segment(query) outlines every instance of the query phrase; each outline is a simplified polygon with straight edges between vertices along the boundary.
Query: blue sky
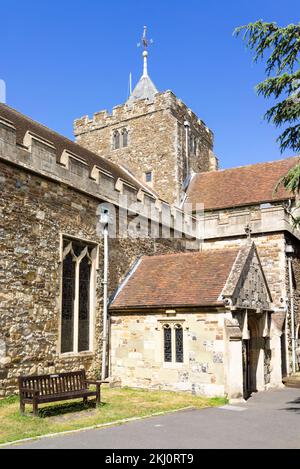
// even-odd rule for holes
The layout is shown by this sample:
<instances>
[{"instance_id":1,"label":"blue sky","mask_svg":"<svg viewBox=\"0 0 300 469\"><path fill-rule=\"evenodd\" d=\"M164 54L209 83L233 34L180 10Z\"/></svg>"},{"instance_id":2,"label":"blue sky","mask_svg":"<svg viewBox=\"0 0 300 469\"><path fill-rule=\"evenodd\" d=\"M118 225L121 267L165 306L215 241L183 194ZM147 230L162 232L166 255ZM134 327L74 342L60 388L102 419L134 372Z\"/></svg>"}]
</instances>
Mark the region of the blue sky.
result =
<instances>
[{"instance_id":1,"label":"blue sky","mask_svg":"<svg viewBox=\"0 0 300 469\"><path fill-rule=\"evenodd\" d=\"M266 21L274 21L282 25L299 22L299 0L234 0L230 1L212 0L116 0L112 2L101 0L25 0L0 1L0 79L5 80L7 88L7 104L71 138L73 119L105 109L111 110L113 106L123 103L127 98L129 72L133 73L134 83L140 77L142 70L141 50L136 48L144 26L148 24L149 34L154 40L149 59L149 74L160 91L170 89L188 105L215 133L215 150L223 168L282 158L276 141L279 131L262 120L269 103L262 98L257 96L254 89L255 85L264 78L263 64L253 65L251 52L247 51L242 41L231 36L235 27L261 18ZM291 150L284 155L292 156Z\"/></svg>"}]
</instances>

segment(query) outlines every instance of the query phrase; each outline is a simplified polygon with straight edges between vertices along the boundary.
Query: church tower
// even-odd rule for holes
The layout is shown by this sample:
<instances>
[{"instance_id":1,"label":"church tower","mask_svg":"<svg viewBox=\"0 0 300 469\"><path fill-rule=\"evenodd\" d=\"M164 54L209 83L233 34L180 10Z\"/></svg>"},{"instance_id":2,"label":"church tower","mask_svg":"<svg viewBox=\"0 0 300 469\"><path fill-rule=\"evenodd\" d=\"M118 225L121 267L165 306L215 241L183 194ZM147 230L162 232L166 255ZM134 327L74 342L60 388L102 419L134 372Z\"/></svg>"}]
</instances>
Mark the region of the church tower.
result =
<instances>
[{"instance_id":1,"label":"church tower","mask_svg":"<svg viewBox=\"0 0 300 469\"><path fill-rule=\"evenodd\" d=\"M214 137L212 131L180 100L171 91L159 92L148 74L148 50L150 42L147 38L147 29L145 26L142 42L144 48L143 55L143 74L126 103L114 108L111 114L106 111L102 111L95 114L92 119L86 116L74 122L74 132L77 143L125 168L150 187L163 199L172 204L180 205L184 199L185 191L193 174L217 169L217 159L213 152Z\"/></svg>"}]
</instances>

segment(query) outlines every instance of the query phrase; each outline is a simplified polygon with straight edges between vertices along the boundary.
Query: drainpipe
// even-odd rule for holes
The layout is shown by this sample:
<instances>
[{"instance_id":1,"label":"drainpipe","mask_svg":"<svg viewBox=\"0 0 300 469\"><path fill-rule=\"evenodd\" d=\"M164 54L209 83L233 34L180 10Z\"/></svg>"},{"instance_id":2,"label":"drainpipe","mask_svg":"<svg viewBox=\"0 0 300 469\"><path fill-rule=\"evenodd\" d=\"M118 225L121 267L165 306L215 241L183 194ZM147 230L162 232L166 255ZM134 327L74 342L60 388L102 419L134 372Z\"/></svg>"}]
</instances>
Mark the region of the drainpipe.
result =
<instances>
[{"instance_id":1,"label":"drainpipe","mask_svg":"<svg viewBox=\"0 0 300 469\"><path fill-rule=\"evenodd\" d=\"M186 177L190 176L189 175L189 136L190 124L186 119L184 122L185 131L186 143Z\"/></svg>"},{"instance_id":2,"label":"drainpipe","mask_svg":"<svg viewBox=\"0 0 300 469\"><path fill-rule=\"evenodd\" d=\"M292 276L292 256L294 252L294 249L292 245L286 245L286 252L288 259L288 271L289 281L290 303L290 308L291 328L291 332L292 354L292 373L295 374L296 372L296 351L295 322L294 299L293 277Z\"/></svg>"},{"instance_id":3,"label":"drainpipe","mask_svg":"<svg viewBox=\"0 0 300 469\"><path fill-rule=\"evenodd\" d=\"M107 378L107 360L108 326L108 259L109 255L108 242L109 231L108 233L109 223L109 214L108 210L104 210L104 211L101 215L101 223L103 226L104 250L104 258L103 281L103 330L102 353L102 366L101 379L104 380Z\"/></svg>"}]
</instances>

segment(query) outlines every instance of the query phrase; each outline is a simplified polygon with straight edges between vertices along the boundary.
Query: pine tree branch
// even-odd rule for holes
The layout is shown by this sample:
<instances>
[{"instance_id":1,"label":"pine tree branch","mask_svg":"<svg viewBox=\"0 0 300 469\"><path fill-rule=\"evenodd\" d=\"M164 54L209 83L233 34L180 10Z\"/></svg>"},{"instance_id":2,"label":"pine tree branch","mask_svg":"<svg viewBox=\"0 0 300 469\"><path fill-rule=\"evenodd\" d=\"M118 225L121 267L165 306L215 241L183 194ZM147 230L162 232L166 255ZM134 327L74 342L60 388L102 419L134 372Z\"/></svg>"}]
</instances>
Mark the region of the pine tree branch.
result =
<instances>
[{"instance_id":1,"label":"pine tree branch","mask_svg":"<svg viewBox=\"0 0 300 469\"><path fill-rule=\"evenodd\" d=\"M294 194L294 195L299 193L300 189L300 163L297 163L294 167L289 170L287 174L280 179L275 188L275 192L279 192L278 191L280 187L284 187L287 192L290 192Z\"/></svg>"},{"instance_id":2,"label":"pine tree branch","mask_svg":"<svg viewBox=\"0 0 300 469\"><path fill-rule=\"evenodd\" d=\"M300 117L300 99L298 103L291 99L292 98L288 98L283 101L279 103L270 108L265 114L265 118L268 122L272 121L277 127L285 123L292 123L298 121Z\"/></svg>"},{"instance_id":3,"label":"pine tree branch","mask_svg":"<svg viewBox=\"0 0 300 469\"><path fill-rule=\"evenodd\" d=\"M282 94L284 93L289 96L296 92L299 86L300 90L300 70L299 70L292 74L285 73L280 76L269 78L262 82L257 85L256 88L258 95L262 95L266 98L272 96L276 99Z\"/></svg>"},{"instance_id":4,"label":"pine tree branch","mask_svg":"<svg viewBox=\"0 0 300 469\"><path fill-rule=\"evenodd\" d=\"M298 124L298 125L290 127L284 130L284 132L278 137L277 142L279 143L281 151L282 152L289 148L295 152L300 154L300 124Z\"/></svg>"},{"instance_id":5,"label":"pine tree branch","mask_svg":"<svg viewBox=\"0 0 300 469\"><path fill-rule=\"evenodd\" d=\"M293 72L295 64L299 62L298 57L300 50L300 22L296 25L291 24L284 28L280 28L275 22L271 23L267 23L260 20L259 21L242 26L235 29L234 33L237 37L244 30L243 40L245 41L248 48L255 51L253 59L256 63L259 59L263 59L266 51L273 49L266 63L266 72L268 77L274 69L277 76L284 71Z\"/></svg>"}]
</instances>

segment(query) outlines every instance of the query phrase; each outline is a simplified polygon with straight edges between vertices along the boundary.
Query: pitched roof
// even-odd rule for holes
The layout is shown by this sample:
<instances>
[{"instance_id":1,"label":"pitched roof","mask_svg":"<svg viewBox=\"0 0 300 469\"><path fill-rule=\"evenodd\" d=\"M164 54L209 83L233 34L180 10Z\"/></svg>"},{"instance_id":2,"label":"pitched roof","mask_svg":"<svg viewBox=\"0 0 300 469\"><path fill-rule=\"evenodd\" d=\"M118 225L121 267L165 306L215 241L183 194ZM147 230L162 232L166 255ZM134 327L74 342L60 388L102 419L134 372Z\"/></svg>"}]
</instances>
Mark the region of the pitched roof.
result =
<instances>
[{"instance_id":1,"label":"pitched roof","mask_svg":"<svg viewBox=\"0 0 300 469\"><path fill-rule=\"evenodd\" d=\"M134 187L138 189L143 188L143 190L147 190L144 185L140 184L138 180L130 175L129 173L119 166L79 145L54 131L24 115L4 104L0 102L0 117L4 118L12 123L16 129L17 144L22 145L27 131L29 131L39 137L46 140L54 145L56 149L57 161L59 161L60 157L64 150L66 150L76 155L85 161L91 170L96 165L112 174L115 179L121 178L129 183Z\"/></svg>"},{"instance_id":2,"label":"pitched roof","mask_svg":"<svg viewBox=\"0 0 300 469\"><path fill-rule=\"evenodd\" d=\"M149 257L143 257L140 262L127 279L111 303L110 309L115 310L172 307L215 306L223 304L219 299L240 250L222 250L172 254Z\"/></svg>"},{"instance_id":3,"label":"pitched roof","mask_svg":"<svg viewBox=\"0 0 300 469\"><path fill-rule=\"evenodd\" d=\"M286 159L223 170L196 174L193 178L187 192L187 198L186 203L192 203L194 207L198 203L204 203L204 210L210 210L233 207L284 200L295 197L281 188L274 194L274 190L280 178L286 174L289 170L299 162L299 156Z\"/></svg>"}]
</instances>

